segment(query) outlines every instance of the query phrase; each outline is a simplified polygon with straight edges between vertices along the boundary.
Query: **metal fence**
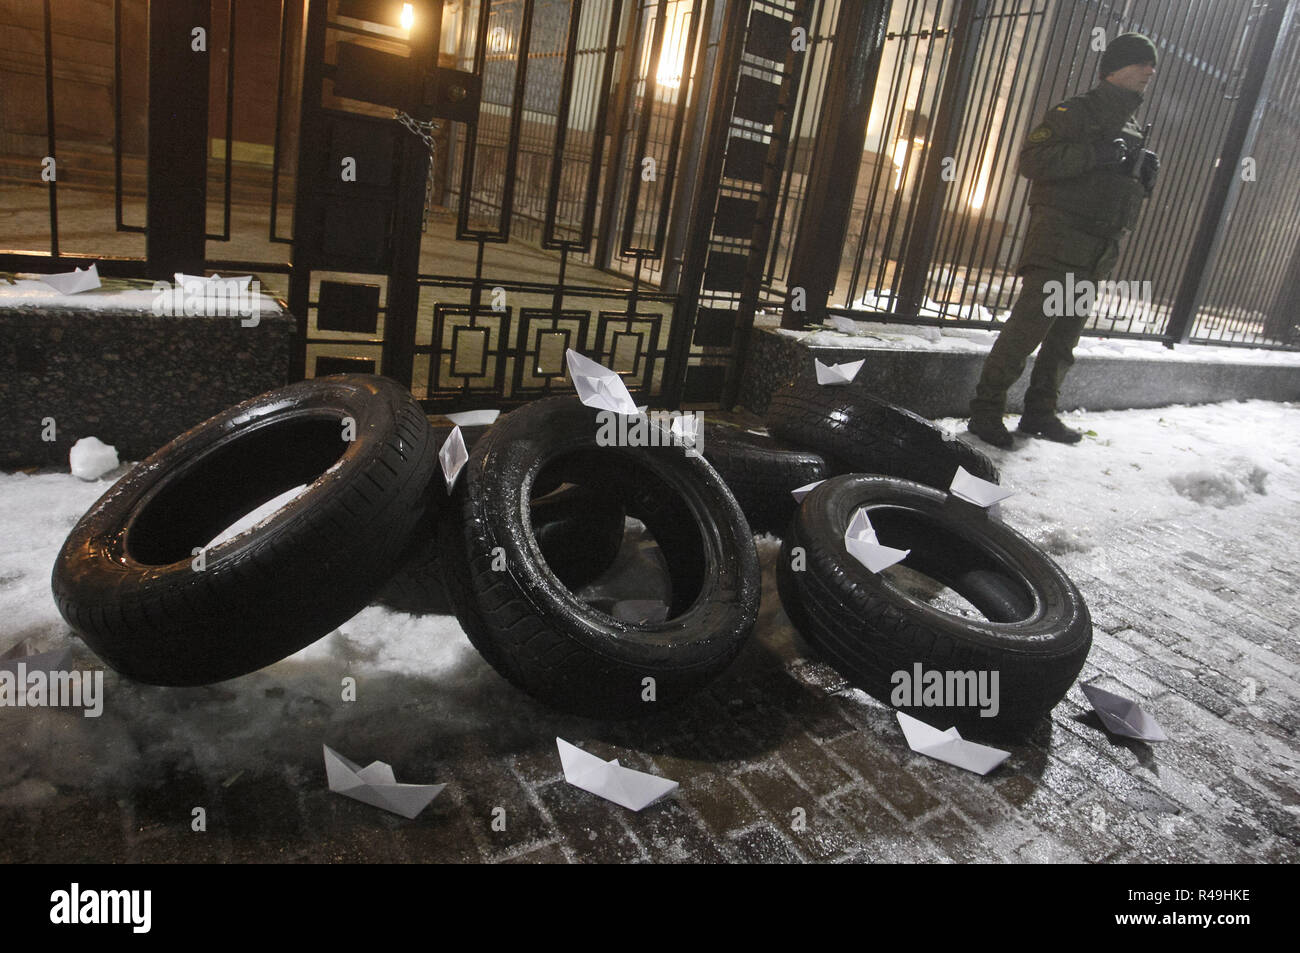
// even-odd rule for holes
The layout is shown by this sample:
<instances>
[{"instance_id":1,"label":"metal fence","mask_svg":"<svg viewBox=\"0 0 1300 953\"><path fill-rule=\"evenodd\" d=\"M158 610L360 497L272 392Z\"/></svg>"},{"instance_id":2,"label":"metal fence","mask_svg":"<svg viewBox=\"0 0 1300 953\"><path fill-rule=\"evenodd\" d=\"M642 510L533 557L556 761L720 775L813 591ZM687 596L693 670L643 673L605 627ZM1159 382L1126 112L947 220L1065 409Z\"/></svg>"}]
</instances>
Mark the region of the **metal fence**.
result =
<instances>
[{"instance_id":1,"label":"metal fence","mask_svg":"<svg viewBox=\"0 0 1300 953\"><path fill-rule=\"evenodd\" d=\"M1297 237L1300 233L1300 167L1294 152L1299 79L1295 18L1287 14L1274 50L1282 4L1232 0L1098 2L1094 0L909 0L892 4L831 311L884 321L991 326L1010 309L1016 287L1015 267L1027 218L1026 181L1015 173L1022 138L1055 103L1096 85L1102 37L1135 30L1152 37L1160 51L1159 69L1138 118L1153 125L1149 145L1161 155L1160 181L1112 274L1127 287L1150 288L1150 296L1113 294L1098 301L1088 327L1093 334L1273 346L1296 346ZM797 140L784 170L782 206L764 280L769 298L783 301L808 168L817 145L813 120L820 111L839 0L821 3L810 37ZM1223 162L1235 160L1248 147L1252 180L1224 174ZM1261 79L1266 82L1257 108L1250 102ZM1250 122L1250 142L1238 141Z\"/></svg>"},{"instance_id":2,"label":"metal fence","mask_svg":"<svg viewBox=\"0 0 1300 953\"><path fill-rule=\"evenodd\" d=\"M893 0L853 189L849 221L831 310L884 321L993 327L1011 306L1025 215L1026 182L1014 172L1021 141L1052 103L1089 88L1096 81L1096 32L1144 31L1160 48L1160 69L1139 115L1163 161L1159 184L1113 273L1116 278L1150 282L1151 300L1102 299L1089 324L1091 333L1220 344L1300 347L1300 153L1300 20L1293 0ZM484 37L477 37L480 3L465 3L443 52L465 69L481 38L483 93L465 224L473 229L507 216L515 238L550 251L568 241L570 262L633 278L630 311L642 292L667 307L681 271L713 88L723 0L485 0L490 15ZM37 268L45 255L72 265L100 255L106 274L138 274L170 241L166 209L147 205L147 194L163 194L166 164L153 162L145 134L145 112L168 113L165 69L144 70L149 20L168 5L129 0L80 6L47 1L5 7L33 65L29 85L4 90L9 103L43 100L38 122L0 127L0 167L9 215L0 225L0 267ZM209 5L210 119L198 132L207 170L207 220L199 247L207 267L288 274L304 15L302 0L216 0ZM778 179L760 295L769 302L785 296L836 45L835 25L845 0L808 0L807 39ZM444 205L460 209L466 127L448 122L438 185ZM73 64L62 36L102 36L104 63ZM247 130L247 100L271 97L272 132ZM92 87L107 108L79 110L72 91ZM59 157L57 181L40 178L44 155ZM526 77L516 76L518 44L527 40ZM567 115L558 161L554 155L559 115ZM562 268L552 285L574 284Z\"/></svg>"},{"instance_id":3,"label":"metal fence","mask_svg":"<svg viewBox=\"0 0 1300 953\"><path fill-rule=\"evenodd\" d=\"M552 164L552 148L565 85L566 47L572 0L536 0L526 36L523 31L523 0L494 0L491 5L483 77L483 105L478 129L471 205L474 215L493 219L500 213L507 188L514 188L512 226L523 239L540 242L546 230L551 177L558 176L553 228L576 235L587 212L588 167L599 136L608 136L596 181L604 183L594 201L598 242L574 260L640 278L641 283L659 284L665 275L663 255L637 255L633 250L662 246L675 203L690 197L673 194L688 104L681 93L689 88L704 59L701 38L702 0L635 0L625 3L589 0L577 6L580 18L572 64L572 101L568 103L563 162ZM472 18L466 18L457 46L461 69L471 69L475 43ZM444 205L460 204L461 151L454 148ZM507 123L516 94L523 96L524 120L514 132ZM527 42L525 75L520 83L514 65L520 41ZM514 153L513 184L506 174L506 160ZM635 214L619 222L620 211L634 207Z\"/></svg>"},{"instance_id":4,"label":"metal fence","mask_svg":"<svg viewBox=\"0 0 1300 953\"><path fill-rule=\"evenodd\" d=\"M1280 38L1274 60L1274 72L1258 113L1258 122L1249 133L1235 197L1218 252L1209 271L1206 292L1191 332L1191 340L1219 344L1231 343L1253 345L1270 342L1296 342L1300 315L1300 153L1295 146L1300 140L1300 17L1293 6Z\"/></svg>"}]
</instances>

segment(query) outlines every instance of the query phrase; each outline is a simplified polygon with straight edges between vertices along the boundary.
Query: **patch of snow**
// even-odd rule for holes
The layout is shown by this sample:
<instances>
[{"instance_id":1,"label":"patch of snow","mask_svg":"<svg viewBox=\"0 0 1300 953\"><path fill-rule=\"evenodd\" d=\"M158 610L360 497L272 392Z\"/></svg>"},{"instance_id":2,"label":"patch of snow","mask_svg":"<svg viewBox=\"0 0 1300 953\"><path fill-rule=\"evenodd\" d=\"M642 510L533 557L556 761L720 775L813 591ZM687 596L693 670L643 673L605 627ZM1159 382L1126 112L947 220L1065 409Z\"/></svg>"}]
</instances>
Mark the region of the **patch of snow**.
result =
<instances>
[{"instance_id":1,"label":"patch of snow","mask_svg":"<svg viewBox=\"0 0 1300 953\"><path fill-rule=\"evenodd\" d=\"M1043 548L1053 555L1060 556L1069 553L1085 553L1093 548L1093 544L1086 538L1087 530L1073 530L1061 527L1046 531L1038 542Z\"/></svg>"},{"instance_id":2,"label":"patch of snow","mask_svg":"<svg viewBox=\"0 0 1300 953\"><path fill-rule=\"evenodd\" d=\"M144 312L153 313L159 295L153 288L125 288L114 290L85 291L70 295L62 294L42 280L31 276L17 279L10 283L0 280L0 300L5 308L30 307ZM259 313L275 313L278 307L274 297L264 292L259 292L257 302Z\"/></svg>"},{"instance_id":3,"label":"patch of snow","mask_svg":"<svg viewBox=\"0 0 1300 953\"><path fill-rule=\"evenodd\" d=\"M1248 532L1254 520L1269 528L1277 519L1295 519L1300 493L1300 404L1254 400L1218 404L1104 412L1077 411L1061 415L1068 425L1086 432L1083 442L1072 446L1018 436L1013 450L996 450L968 433L964 417L936 421L941 427L990 456L1002 471L1002 484L1016 489L1016 494L1000 504L1004 521L1036 542L1068 568L1077 565L1104 576L1108 537L1118 529L1169 519L1226 520L1224 531L1235 535ZM1013 431L1018 417L1005 418Z\"/></svg>"},{"instance_id":4,"label":"patch of snow","mask_svg":"<svg viewBox=\"0 0 1300 953\"><path fill-rule=\"evenodd\" d=\"M807 345L828 348L925 350L988 353L999 331L984 328L910 325L868 321L852 321L852 331L829 329L795 330L775 327L771 321L758 320L755 324L769 326L779 334L796 339ZM1160 342L1131 339L1114 339L1084 335L1074 352L1077 358L1117 358L1133 360L1173 361L1238 364L1264 364L1300 366L1300 352L1258 348L1189 344L1170 349ZM839 328L849 327L842 322L836 322Z\"/></svg>"},{"instance_id":5,"label":"patch of snow","mask_svg":"<svg viewBox=\"0 0 1300 953\"><path fill-rule=\"evenodd\" d=\"M281 509L307 489L309 484L301 484L282 493L241 517L211 540L205 548L210 548L231 539L269 519Z\"/></svg>"},{"instance_id":6,"label":"patch of snow","mask_svg":"<svg viewBox=\"0 0 1300 953\"><path fill-rule=\"evenodd\" d=\"M1268 470L1247 460L1212 470L1202 469L1170 475L1169 482L1180 495L1198 503L1219 508L1243 504L1249 493L1265 495Z\"/></svg>"},{"instance_id":7,"label":"patch of snow","mask_svg":"<svg viewBox=\"0 0 1300 953\"><path fill-rule=\"evenodd\" d=\"M78 439L70 449L69 456L70 470L72 475L87 481L94 481L119 466L119 460L115 447L104 443L94 436L89 436Z\"/></svg>"}]
</instances>

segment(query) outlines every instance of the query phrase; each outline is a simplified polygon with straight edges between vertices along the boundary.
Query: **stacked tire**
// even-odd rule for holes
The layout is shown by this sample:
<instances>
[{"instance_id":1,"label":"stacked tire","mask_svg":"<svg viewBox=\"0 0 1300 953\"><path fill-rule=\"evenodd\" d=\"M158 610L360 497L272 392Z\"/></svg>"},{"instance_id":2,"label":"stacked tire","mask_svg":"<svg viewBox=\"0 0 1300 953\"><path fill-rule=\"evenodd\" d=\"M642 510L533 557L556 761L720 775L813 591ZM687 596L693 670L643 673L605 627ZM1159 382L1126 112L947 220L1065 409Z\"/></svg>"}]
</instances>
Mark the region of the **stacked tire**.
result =
<instances>
[{"instance_id":1,"label":"stacked tire","mask_svg":"<svg viewBox=\"0 0 1300 953\"><path fill-rule=\"evenodd\" d=\"M235 677L273 663L330 632L378 596L413 611L454 611L473 643L502 676L558 709L605 719L657 712L699 690L735 658L757 619L760 573L751 531L733 495L707 461L673 446L599 446L597 414L573 397L536 401L469 435L470 457L449 495L437 454L451 430L435 431L404 386L373 375L343 375L300 382L234 406L173 440L120 479L74 527L55 562L51 583L60 613L106 663L131 679L161 685L200 685ZM616 561L629 518L639 521L663 552L670 584L663 613L640 620L601 611L574 595ZM238 518L291 494L301 491L255 525L233 531Z\"/></svg>"},{"instance_id":2,"label":"stacked tire","mask_svg":"<svg viewBox=\"0 0 1300 953\"><path fill-rule=\"evenodd\" d=\"M950 496L947 491L959 467L982 480L998 482L998 470L988 457L913 413L855 389L802 382L773 394L766 422L774 442L820 459L828 478L805 495L786 523L777 568L778 592L787 615L815 652L850 682L886 704L939 727L1000 734L1026 732L1058 704L1078 676L1091 645L1091 620L1080 592L1055 562L1033 543L990 514ZM881 545L909 551L898 569L871 572L848 551L844 536L857 511L864 509ZM981 678L996 685L997 698L978 705L976 699L947 697L917 705L918 695L898 690L926 672L953 673L948 682L963 687ZM976 613L947 612L914 594L916 577L958 594ZM787 495L793 480L774 478L769 495ZM769 459L765 472L776 475L780 469Z\"/></svg>"},{"instance_id":3,"label":"stacked tire","mask_svg":"<svg viewBox=\"0 0 1300 953\"><path fill-rule=\"evenodd\" d=\"M537 400L468 435L468 460L448 491L437 453L452 431L432 428L404 386L374 375L342 375L301 382L236 405L178 437L120 479L73 528L55 563L51 585L61 614L109 665L135 680L164 685L198 685L239 676L283 658L328 633L376 598L411 612L453 612L482 657L518 688L562 711L612 720L652 713L690 697L727 667L744 645L758 616L760 581L754 531L783 536L777 584L787 614L812 647L855 685L921 718L969 727L1026 729L1057 704L1077 676L1090 647L1091 623L1080 593L1050 558L1000 520L954 502L945 491L958 467L995 482L998 473L988 458L904 409L843 388L794 387L773 396L766 436L723 425L708 427L701 456L670 444L604 446L598 413L571 396ZM605 576L624 550L629 526L654 538L667 582L660 610L621 610L580 594ZM902 566L960 594L981 613L978 619L941 610L918 598L890 572L871 573L847 552L844 531L857 511L866 510L881 543L910 551ZM916 668L998 673L997 714L962 706L922 709L895 698L895 675ZM222 534L236 519L301 487L301 492L255 525ZM818 483L797 507L791 490Z\"/></svg>"}]
</instances>

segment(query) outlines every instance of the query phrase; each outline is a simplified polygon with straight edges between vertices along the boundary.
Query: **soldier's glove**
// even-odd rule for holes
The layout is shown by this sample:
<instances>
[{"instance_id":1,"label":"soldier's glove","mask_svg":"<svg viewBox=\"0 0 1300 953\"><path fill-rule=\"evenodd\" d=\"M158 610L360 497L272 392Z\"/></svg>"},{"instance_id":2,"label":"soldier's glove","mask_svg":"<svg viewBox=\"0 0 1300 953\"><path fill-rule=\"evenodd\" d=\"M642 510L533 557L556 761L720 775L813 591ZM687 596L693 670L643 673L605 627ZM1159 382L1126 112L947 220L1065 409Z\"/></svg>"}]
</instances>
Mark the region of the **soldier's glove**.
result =
<instances>
[{"instance_id":1,"label":"soldier's glove","mask_svg":"<svg viewBox=\"0 0 1300 953\"><path fill-rule=\"evenodd\" d=\"M1109 141L1100 141L1093 146L1094 158L1094 163L1097 168L1122 168L1129 159L1130 151L1128 143L1122 138L1117 138Z\"/></svg>"},{"instance_id":2,"label":"soldier's glove","mask_svg":"<svg viewBox=\"0 0 1300 953\"><path fill-rule=\"evenodd\" d=\"M1159 167L1159 159L1157 154L1150 150L1142 149L1137 171L1137 176L1148 195L1152 194Z\"/></svg>"}]
</instances>

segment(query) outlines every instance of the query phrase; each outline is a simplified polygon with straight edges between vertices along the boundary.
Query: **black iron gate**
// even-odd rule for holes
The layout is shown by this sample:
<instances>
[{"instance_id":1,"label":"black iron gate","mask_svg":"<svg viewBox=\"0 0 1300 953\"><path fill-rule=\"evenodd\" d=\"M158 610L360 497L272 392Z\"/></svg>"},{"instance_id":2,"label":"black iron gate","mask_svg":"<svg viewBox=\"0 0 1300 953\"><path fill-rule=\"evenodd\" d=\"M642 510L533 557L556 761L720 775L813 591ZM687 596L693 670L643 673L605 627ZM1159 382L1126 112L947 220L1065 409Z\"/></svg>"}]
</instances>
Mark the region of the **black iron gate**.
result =
<instances>
[{"instance_id":1,"label":"black iron gate","mask_svg":"<svg viewBox=\"0 0 1300 953\"><path fill-rule=\"evenodd\" d=\"M496 0L463 19L455 47L464 68L483 77L483 107L476 120L448 130L447 226L430 269L420 274L422 319L414 343L415 389L431 409L511 405L567 388L564 352L570 347L620 372L637 399L661 398L673 389L664 369L670 338L683 332L675 317L677 294L645 282L670 256L667 223L690 203L676 188L684 132L701 63L695 37L710 5L694 0ZM601 258L622 264L632 283L591 265Z\"/></svg>"},{"instance_id":2,"label":"black iron gate","mask_svg":"<svg viewBox=\"0 0 1300 953\"><path fill-rule=\"evenodd\" d=\"M620 372L635 396L661 404L730 402L739 379L775 205L775 175L784 162L789 110L800 80L806 0L485 0L449 17L434 9L414 12L439 22L442 34L411 35L408 56L380 49L357 20L372 4L313 2L307 26L292 305L303 326L302 373L377 370L409 384L430 411L511 405L568 389L565 351L571 347ZM439 47L439 71L467 91L454 111L418 100ZM424 133L435 157L429 196L423 193L428 152L411 130ZM355 159L355 181L340 180L341 163Z\"/></svg>"},{"instance_id":3,"label":"black iron gate","mask_svg":"<svg viewBox=\"0 0 1300 953\"><path fill-rule=\"evenodd\" d=\"M825 0L814 26L819 82L806 84L798 108L804 116L827 116L866 70L874 73L865 115L854 114L855 156L835 154L835 139L849 123L802 121L782 179L782 231L764 277L764 290L778 303L803 286L816 305L785 316L791 328L827 312L867 319L939 325L993 326L1015 298L1015 265L1025 224L1025 182L1015 171L1020 142L1051 104L1093 86L1103 39L1130 30L1148 33L1159 47L1160 69L1138 117L1153 124L1152 145L1161 155L1160 184L1124 247L1114 277L1150 283L1150 296L1109 296L1090 321L1089 332L1108 336L1260 346L1294 346L1300 342L1292 323L1300 245L1300 167L1289 144L1294 138L1300 23L1295 0L897 0ZM810 245L800 218L810 208L823 219L842 205L850 211L845 227ZM885 21L879 33L858 37L844 30L844 20L876 7Z\"/></svg>"},{"instance_id":4,"label":"black iron gate","mask_svg":"<svg viewBox=\"0 0 1300 953\"><path fill-rule=\"evenodd\" d=\"M716 0L271 0L113 0L112 138L78 144L94 167L97 151L111 144L114 180L105 209L90 176L77 193L79 222L108 214L87 247L60 245L57 186L49 182L50 252L7 251L1 264L16 269L69 267L95 255L105 275L167 277L174 271L258 272L266 289L287 295L300 330L292 373L303 377L348 370L377 371L406 382L429 409L515 404L567 386L563 355L570 346L620 371L639 398L671 404L690 391L700 400L717 399L695 369L732 353L709 338L693 343L695 309L680 306L702 273L688 251L699 247L692 210L700 206L702 152L709 122L726 124L714 89L734 90L738 58L723 59L723 19L751 6ZM68 27L58 4L44 4L49 152L54 153L56 62L51 39ZM273 133L267 109L250 132L251 99L273 103ZM274 260L280 244L292 246L292 262ZM102 252L126 246L124 258Z\"/></svg>"},{"instance_id":5,"label":"black iron gate","mask_svg":"<svg viewBox=\"0 0 1300 953\"><path fill-rule=\"evenodd\" d=\"M1008 157L1045 104L1093 81L1097 54L1087 39L1097 30L1145 29L1158 39L1163 62L1150 113L1166 164L1159 192L1125 250L1125 273L1155 277L1154 313L1100 312L1093 333L1294 348L1300 268L1296 99L1300 77L1298 0L1078 0L417 0L115 0L86 11L52 1L22 7L25 28L43 41L44 74L21 109L26 126L0 128L0 183L10 204L0 269L57 271L98 259L103 275L169 277L173 271L258 272L267 290L287 294L300 321L297 375L372 369L407 382L428 409L513 405L567 386L563 353L570 346L618 370L643 401L729 404L743 369L756 307L805 290L805 317L820 309L887 320L988 325L1011 301L1024 190ZM65 120L73 67L68 44L89 29L112 37L112 60L99 79L110 116L84 110L85 130ZM41 178L41 158L58 156L58 180ZM249 118L262 95L261 129Z\"/></svg>"}]
</instances>

